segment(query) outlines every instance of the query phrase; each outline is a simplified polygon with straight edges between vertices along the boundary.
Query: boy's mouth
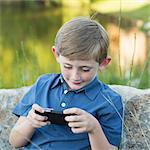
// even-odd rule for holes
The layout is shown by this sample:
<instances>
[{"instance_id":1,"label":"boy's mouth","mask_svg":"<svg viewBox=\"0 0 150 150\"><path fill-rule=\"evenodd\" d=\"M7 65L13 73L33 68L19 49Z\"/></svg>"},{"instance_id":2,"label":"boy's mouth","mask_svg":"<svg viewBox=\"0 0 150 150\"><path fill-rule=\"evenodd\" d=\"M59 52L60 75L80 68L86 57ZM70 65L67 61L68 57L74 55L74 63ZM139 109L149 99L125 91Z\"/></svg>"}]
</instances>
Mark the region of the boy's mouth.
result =
<instances>
[{"instance_id":1,"label":"boy's mouth","mask_svg":"<svg viewBox=\"0 0 150 150\"><path fill-rule=\"evenodd\" d=\"M74 84L79 85L83 82L72 82Z\"/></svg>"},{"instance_id":2,"label":"boy's mouth","mask_svg":"<svg viewBox=\"0 0 150 150\"><path fill-rule=\"evenodd\" d=\"M82 83L74 83L72 84L77 84L78 85Z\"/></svg>"}]
</instances>

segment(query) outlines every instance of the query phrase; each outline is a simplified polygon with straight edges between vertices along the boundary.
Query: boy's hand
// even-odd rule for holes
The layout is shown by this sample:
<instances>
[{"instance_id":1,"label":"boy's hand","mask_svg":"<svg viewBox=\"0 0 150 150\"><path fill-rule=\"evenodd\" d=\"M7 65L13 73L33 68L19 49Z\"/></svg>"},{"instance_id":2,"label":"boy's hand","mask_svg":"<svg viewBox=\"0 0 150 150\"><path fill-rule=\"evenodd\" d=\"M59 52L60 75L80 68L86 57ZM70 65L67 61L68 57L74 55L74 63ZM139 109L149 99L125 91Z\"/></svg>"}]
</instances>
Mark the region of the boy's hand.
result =
<instances>
[{"instance_id":1,"label":"boy's hand","mask_svg":"<svg viewBox=\"0 0 150 150\"><path fill-rule=\"evenodd\" d=\"M47 117L39 115L35 113L35 110L40 112L43 113L44 113L44 108L43 108L37 104L33 104L32 107L32 108L29 112L27 116L28 119L31 124L34 128L39 128L48 124L50 124L50 122L45 120L47 120Z\"/></svg>"},{"instance_id":2,"label":"boy's hand","mask_svg":"<svg viewBox=\"0 0 150 150\"><path fill-rule=\"evenodd\" d=\"M93 133L97 130L97 126L99 126L99 123L95 117L89 113L81 109L77 108L70 108L63 111L64 114L72 114L72 115L65 117L65 119L68 123L69 121L68 126L71 127L72 132L75 133L82 133L84 132Z\"/></svg>"}]
</instances>

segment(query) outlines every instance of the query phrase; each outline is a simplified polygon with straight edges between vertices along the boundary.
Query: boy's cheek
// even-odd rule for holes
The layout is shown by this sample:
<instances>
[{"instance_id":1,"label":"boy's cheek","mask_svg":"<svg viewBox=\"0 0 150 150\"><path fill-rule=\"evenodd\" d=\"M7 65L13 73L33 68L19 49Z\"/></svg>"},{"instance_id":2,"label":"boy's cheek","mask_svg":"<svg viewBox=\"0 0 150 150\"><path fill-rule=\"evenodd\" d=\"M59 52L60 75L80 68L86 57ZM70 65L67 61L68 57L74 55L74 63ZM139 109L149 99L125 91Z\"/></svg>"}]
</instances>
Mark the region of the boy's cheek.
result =
<instances>
[{"instance_id":1,"label":"boy's cheek","mask_svg":"<svg viewBox=\"0 0 150 150\"><path fill-rule=\"evenodd\" d=\"M91 81L94 77L94 75L92 74L88 74L86 76L85 74L82 78L85 80L83 81Z\"/></svg>"},{"instance_id":2,"label":"boy's cheek","mask_svg":"<svg viewBox=\"0 0 150 150\"><path fill-rule=\"evenodd\" d=\"M68 72L66 71L61 72L63 73L65 79L69 80L70 75L68 70Z\"/></svg>"}]
</instances>

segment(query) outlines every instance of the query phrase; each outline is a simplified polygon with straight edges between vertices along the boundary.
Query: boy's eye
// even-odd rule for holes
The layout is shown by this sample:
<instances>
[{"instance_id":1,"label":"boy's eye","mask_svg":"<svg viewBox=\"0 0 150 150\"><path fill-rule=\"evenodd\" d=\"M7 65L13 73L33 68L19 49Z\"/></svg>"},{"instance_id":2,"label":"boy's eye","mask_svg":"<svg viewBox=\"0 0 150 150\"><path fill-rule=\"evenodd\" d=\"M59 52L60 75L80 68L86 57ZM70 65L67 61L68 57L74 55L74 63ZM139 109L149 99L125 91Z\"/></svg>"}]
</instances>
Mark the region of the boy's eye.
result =
<instances>
[{"instance_id":1,"label":"boy's eye","mask_svg":"<svg viewBox=\"0 0 150 150\"><path fill-rule=\"evenodd\" d=\"M69 69L73 68L72 67L67 65L64 65L64 68Z\"/></svg>"},{"instance_id":2,"label":"boy's eye","mask_svg":"<svg viewBox=\"0 0 150 150\"><path fill-rule=\"evenodd\" d=\"M89 72L90 70L90 68L82 68L82 71L85 72Z\"/></svg>"}]
</instances>

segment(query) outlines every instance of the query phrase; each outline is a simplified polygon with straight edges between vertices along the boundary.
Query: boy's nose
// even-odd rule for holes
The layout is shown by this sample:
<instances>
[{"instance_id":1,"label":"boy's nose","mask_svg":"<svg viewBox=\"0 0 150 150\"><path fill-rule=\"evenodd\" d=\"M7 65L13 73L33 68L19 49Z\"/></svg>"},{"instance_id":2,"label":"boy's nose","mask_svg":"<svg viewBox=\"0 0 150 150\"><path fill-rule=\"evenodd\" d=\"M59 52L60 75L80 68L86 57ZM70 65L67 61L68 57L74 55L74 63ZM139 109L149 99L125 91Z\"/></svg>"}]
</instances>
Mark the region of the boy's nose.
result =
<instances>
[{"instance_id":1,"label":"boy's nose","mask_svg":"<svg viewBox=\"0 0 150 150\"><path fill-rule=\"evenodd\" d=\"M76 70L72 72L72 79L76 81L80 80L80 75L79 71Z\"/></svg>"}]
</instances>

